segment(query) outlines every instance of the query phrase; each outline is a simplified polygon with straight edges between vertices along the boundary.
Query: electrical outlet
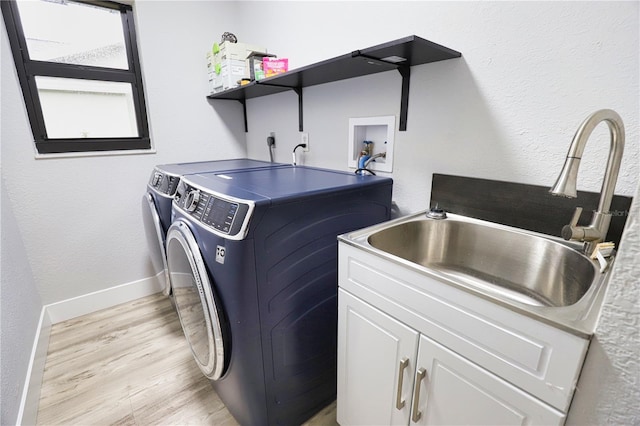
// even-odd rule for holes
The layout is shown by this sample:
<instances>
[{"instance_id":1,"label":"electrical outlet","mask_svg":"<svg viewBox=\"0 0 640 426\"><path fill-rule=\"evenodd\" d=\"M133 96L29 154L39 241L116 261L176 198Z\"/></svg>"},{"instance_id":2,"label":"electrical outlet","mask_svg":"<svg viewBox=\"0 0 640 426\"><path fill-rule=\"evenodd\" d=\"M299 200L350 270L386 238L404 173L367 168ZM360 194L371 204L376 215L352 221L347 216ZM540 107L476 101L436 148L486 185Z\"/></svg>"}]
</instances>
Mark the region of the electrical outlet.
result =
<instances>
[{"instance_id":1,"label":"electrical outlet","mask_svg":"<svg viewBox=\"0 0 640 426\"><path fill-rule=\"evenodd\" d=\"M309 152L310 148L309 141L309 134L305 132L306 133L301 133L301 139L300 143L305 144L307 145L303 149L304 152Z\"/></svg>"},{"instance_id":2,"label":"electrical outlet","mask_svg":"<svg viewBox=\"0 0 640 426\"><path fill-rule=\"evenodd\" d=\"M275 132L270 132L268 136L267 137L267 145L271 147L272 146L276 147L275 146Z\"/></svg>"}]
</instances>

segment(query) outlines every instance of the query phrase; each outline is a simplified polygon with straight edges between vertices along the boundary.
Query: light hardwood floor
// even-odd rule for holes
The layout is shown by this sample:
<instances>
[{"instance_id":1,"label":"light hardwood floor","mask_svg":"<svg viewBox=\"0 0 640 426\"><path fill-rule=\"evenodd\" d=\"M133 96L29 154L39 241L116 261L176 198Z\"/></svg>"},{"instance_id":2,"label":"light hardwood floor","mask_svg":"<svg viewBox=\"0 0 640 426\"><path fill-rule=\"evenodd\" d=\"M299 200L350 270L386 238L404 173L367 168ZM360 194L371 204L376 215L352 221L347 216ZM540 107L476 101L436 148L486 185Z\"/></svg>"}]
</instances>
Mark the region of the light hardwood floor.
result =
<instances>
[{"instance_id":1,"label":"light hardwood floor","mask_svg":"<svg viewBox=\"0 0 640 426\"><path fill-rule=\"evenodd\" d=\"M52 328L37 418L37 425L237 425L193 360L177 316L167 297L158 294L68 321L56 324ZM307 426L335 426L335 401L307 422Z\"/></svg>"}]
</instances>

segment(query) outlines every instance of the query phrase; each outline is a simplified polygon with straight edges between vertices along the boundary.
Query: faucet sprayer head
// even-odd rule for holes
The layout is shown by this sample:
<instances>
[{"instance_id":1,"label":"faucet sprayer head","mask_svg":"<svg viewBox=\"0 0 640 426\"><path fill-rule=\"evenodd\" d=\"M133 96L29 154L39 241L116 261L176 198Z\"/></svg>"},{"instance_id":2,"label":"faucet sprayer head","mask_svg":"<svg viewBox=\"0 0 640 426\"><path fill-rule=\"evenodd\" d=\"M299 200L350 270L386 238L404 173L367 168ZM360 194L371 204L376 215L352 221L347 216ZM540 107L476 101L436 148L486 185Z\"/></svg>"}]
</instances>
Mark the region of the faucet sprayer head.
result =
<instances>
[{"instance_id":1,"label":"faucet sprayer head","mask_svg":"<svg viewBox=\"0 0 640 426\"><path fill-rule=\"evenodd\" d=\"M558 177L557 181L549 191L553 196L562 196L568 198L577 198L577 175L580 163L580 158L572 157L567 156L561 172Z\"/></svg>"}]
</instances>

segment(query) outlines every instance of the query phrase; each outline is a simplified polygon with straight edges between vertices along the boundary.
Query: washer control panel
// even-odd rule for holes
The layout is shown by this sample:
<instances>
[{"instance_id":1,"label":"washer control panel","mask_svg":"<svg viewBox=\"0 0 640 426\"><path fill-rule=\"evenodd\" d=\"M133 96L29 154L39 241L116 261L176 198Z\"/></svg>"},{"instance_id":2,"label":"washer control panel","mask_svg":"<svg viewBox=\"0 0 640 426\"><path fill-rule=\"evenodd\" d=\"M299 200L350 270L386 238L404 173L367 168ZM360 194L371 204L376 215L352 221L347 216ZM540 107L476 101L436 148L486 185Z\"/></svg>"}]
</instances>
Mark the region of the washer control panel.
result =
<instances>
[{"instance_id":1,"label":"washer control panel","mask_svg":"<svg viewBox=\"0 0 640 426\"><path fill-rule=\"evenodd\" d=\"M224 198L218 195L211 194L205 191L182 182L175 200L177 207L190 216L208 227L226 236L233 236L237 238L243 238L250 215L250 204Z\"/></svg>"},{"instance_id":2,"label":"washer control panel","mask_svg":"<svg viewBox=\"0 0 640 426\"><path fill-rule=\"evenodd\" d=\"M161 171L157 169L154 169L149 180L148 185L156 191L163 194L173 197L176 192L180 178L176 176L170 175Z\"/></svg>"}]
</instances>

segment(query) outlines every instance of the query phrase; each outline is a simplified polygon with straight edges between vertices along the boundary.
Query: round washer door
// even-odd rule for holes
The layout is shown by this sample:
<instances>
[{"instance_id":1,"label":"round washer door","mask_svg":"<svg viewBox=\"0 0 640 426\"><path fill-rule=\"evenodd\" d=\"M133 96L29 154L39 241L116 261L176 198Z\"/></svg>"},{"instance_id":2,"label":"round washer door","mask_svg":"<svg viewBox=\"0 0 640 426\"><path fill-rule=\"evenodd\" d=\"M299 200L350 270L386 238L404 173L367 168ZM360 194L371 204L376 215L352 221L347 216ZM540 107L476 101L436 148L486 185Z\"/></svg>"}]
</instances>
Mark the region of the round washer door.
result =
<instances>
[{"instance_id":1,"label":"round washer door","mask_svg":"<svg viewBox=\"0 0 640 426\"><path fill-rule=\"evenodd\" d=\"M165 232L162 226L156 204L153 197L150 193L146 193L142 201L142 213L144 225L152 263L155 271L162 270L162 279L164 279L163 293L169 296L171 289L166 258L165 245Z\"/></svg>"},{"instance_id":2,"label":"round washer door","mask_svg":"<svg viewBox=\"0 0 640 426\"><path fill-rule=\"evenodd\" d=\"M224 374L225 362L225 350L222 327L222 315L217 306L212 287L200 250L193 234L185 222L178 220L172 224L167 233L167 259L174 300L182 327L191 349L192 354L201 370L208 379L216 380Z\"/></svg>"}]
</instances>

